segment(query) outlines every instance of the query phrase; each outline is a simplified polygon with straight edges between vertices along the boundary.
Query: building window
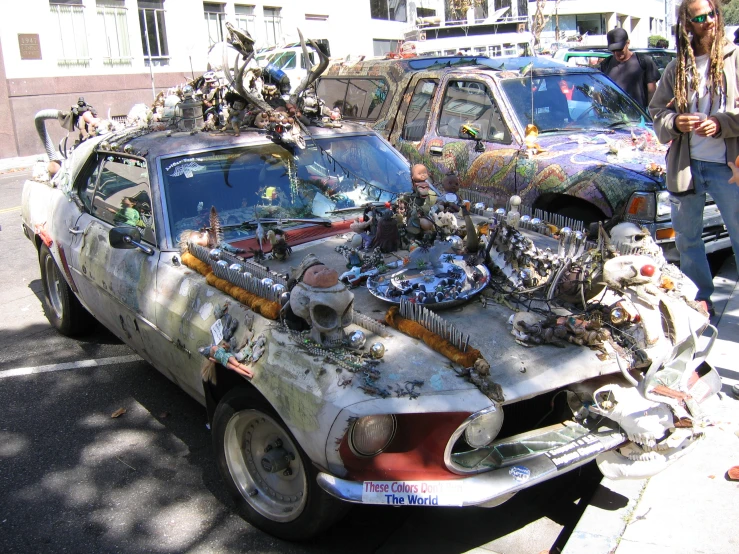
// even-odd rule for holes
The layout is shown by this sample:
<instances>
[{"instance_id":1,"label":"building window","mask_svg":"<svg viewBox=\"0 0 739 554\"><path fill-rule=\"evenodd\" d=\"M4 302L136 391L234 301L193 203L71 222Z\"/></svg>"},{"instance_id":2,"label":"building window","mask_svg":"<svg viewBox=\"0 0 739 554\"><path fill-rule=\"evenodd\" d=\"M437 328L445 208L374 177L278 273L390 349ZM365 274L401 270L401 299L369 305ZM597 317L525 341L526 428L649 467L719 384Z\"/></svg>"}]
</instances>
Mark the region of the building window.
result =
<instances>
[{"instance_id":1,"label":"building window","mask_svg":"<svg viewBox=\"0 0 739 554\"><path fill-rule=\"evenodd\" d=\"M406 0L370 0L371 16L372 19L376 19L392 21L407 22L407 17Z\"/></svg>"},{"instance_id":2,"label":"building window","mask_svg":"<svg viewBox=\"0 0 739 554\"><path fill-rule=\"evenodd\" d=\"M127 11L124 4L124 0L97 0L97 8L98 20L104 31L105 46L103 60L105 64L131 64L131 58L129 36L127 26Z\"/></svg>"},{"instance_id":3,"label":"building window","mask_svg":"<svg viewBox=\"0 0 739 554\"><path fill-rule=\"evenodd\" d=\"M87 35L84 17L84 8L80 0L56 0L50 3L51 14L59 34L59 41L60 49L57 64L65 66L88 66L90 61L87 40Z\"/></svg>"},{"instance_id":4,"label":"building window","mask_svg":"<svg viewBox=\"0 0 739 554\"><path fill-rule=\"evenodd\" d=\"M281 8L277 7L264 7L263 9L266 33L266 41L268 45L276 45L282 36L281 23L282 19L281 14Z\"/></svg>"},{"instance_id":5,"label":"building window","mask_svg":"<svg viewBox=\"0 0 739 554\"><path fill-rule=\"evenodd\" d=\"M256 29L255 6L251 5L235 5L235 15L236 27L243 31L246 31L254 39L256 39Z\"/></svg>"},{"instance_id":6,"label":"building window","mask_svg":"<svg viewBox=\"0 0 739 554\"><path fill-rule=\"evenodd\" d=\"M204 15L208 31L209 45L212 45L218 42L223 42L223 33L225 21L225 13L223 4L204 3Z\"/></svg>"},{"instance_id":7,"label":"building window","mask_svg":"<svg viewBox=\"0 0 739 554\"><path fill-rule=\"evenodd\" d=\"M144 56L146 66L152 65L161 66L169 64L169 58L166 33L164 4L163 0L151 0L147 1L143 0L139 0L138 5L140 26Z\"/></svg>"},{"instance_id":8,"label":"building window","mask_svg":"<svg viewBox=\"0 0 739 554\"><path fill-rule=\"evenodd\" d=\"M390 52L395 52L399 50L399 40L373 39L373 56L383 56Z\"/></svg>"},{"instance_id":9,"label":"building window","mask_svg":"<svg viewBox=\"0 0 739 554\"><path fill-rule=\"evenodd\" d=\"M576 18L577 30L580 35L602 35L606 34L605 25L605 20L601 14L587 14L583 15L577 15Z\"/></svg>"}]
</instances>

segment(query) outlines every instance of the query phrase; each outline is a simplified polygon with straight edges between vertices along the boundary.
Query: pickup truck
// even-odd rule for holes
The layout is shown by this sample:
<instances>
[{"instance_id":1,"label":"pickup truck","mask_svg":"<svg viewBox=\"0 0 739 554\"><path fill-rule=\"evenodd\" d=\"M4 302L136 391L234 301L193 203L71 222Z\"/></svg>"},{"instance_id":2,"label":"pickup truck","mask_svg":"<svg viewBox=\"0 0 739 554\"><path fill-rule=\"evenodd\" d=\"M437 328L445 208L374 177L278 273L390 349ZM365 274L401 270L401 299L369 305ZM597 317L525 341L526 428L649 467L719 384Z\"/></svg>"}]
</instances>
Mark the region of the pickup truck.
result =
<instances>
[{"instance_id":1,"label":"pickup truck","mask_svg":"<svg viewBox=\"0 0 739 554\"><path fill-rule=\"evenodd\" d=\"M263 129L244 125L239 134L151 124L86 138L72 152L55 152L44 127L46 119L64 119L58 109L39 112L36 123L52 163L37 169L22 191L22 228L38 255L45 314L63 335L80 335L94 317L145 360L204 406L212 430L214 458L237 511L251 524L278 537L298 541L322 532L354 504L496 507L519 491L594 461L611 478L643 478L662 470L697 446L703 401L721 388L716 371L704 361L712 344L698 347L698 335L710 327L707 314L691 301L694 286L644 237L627 254L586 242L582 234L561 228L558 239L544 235L534 221L505 218L480 201L445 220L453 230L413 245L398 242L389 250L361 248L368 232L355 216L365 214L391 236L406 225L401 207L421 206L406 159L374 131L354 123L301 125L299 138L280 120Z\"/></svg>"},{"instance_id":2,"label":"pickup truck","mask_svg":"<svg viewBox=\"0 0 739 554\"><path fill-rule=\"evenodd\" d=\"M657 143L649 116L599 70L585 67L571 67L549 58L452 57L369 60L351 64L336 63L330 66L319 82L318 93L331 107L339 107L347 120L363 122L383 135L410 160L432 167L438 184L449 171L457 174L463 189L482 192L494 197L500 206L506 207L509 196L516 194L541 217L555 214L584 222L606 221L607 226L626 220L647 227L670 261L679 261L671 219L671 201L665 185L664 162L666 147ZM709 198L704 213L704 241L707 252L731 247L728 234L715 204Z\"/></svg>"}]
</instances>

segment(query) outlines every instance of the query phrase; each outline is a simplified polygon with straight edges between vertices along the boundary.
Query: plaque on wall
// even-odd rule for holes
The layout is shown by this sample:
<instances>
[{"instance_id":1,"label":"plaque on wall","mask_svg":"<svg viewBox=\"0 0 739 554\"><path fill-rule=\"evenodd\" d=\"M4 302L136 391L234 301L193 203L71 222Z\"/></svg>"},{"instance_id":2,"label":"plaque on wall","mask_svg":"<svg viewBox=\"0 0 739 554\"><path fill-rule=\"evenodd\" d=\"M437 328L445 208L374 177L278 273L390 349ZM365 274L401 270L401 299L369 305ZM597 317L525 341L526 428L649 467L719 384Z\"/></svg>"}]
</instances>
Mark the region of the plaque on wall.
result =
<instances>
[{"instance_id":1,"label":"plaque on wall","mask_svg":"<svg viewBox=\"0 0 739 554\"><path fill-rule=\"evenodd\" d=\"M18 40L21 60L42 60L39 37L39 34L18 34Z\"/></svg>"}]
</instances>

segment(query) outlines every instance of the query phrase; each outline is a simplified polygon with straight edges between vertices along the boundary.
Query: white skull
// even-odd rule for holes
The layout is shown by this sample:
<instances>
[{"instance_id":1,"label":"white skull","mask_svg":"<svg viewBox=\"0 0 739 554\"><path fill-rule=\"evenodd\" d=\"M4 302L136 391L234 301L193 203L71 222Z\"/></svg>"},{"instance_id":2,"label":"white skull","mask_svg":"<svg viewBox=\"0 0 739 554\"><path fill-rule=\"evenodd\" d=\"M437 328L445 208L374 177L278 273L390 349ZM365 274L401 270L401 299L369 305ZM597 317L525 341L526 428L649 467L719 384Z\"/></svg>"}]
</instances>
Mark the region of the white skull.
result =
<instances>
[{"instance_id":1,"label":"white skull","mask_svg":"<svg viewBox=\"0 0 739 554\"><path fill-rule=\"evenodd\" d=\"M630 253L646 254L654 258L658 261L660 266L665 262L661 248L656 243L647 229L630 222L622 222L612 228L610 232L611 244L617 248L624 247L628 249L639 249Z\"/></svg>"},{"instance_id":2,"label":"white skull","mask_svg":"<svg viewBox=\"0 0 739 554\"><path fill-rule=\"evenodd\" d=\"M593 394L594 404L590 407L590 411L608 418L617 423L626 433L630 440L644 446L655 447L657 440L662 439L673 424L673 415L671 409L665 404L646 400L634 386L623 386L616 384L608 384L597 389Z\"/></svg>"},{"instance_id":3,"label":"white skull","mask_svg":"<svg viewBox=\"0 0 739 554\"><path fill-rule=\"evenodd\" d=\"M327 288L318 288L300 282L291 290L290 305L293 313L307 321L311 326L310 336L316 342L324 346L336 346L344 337L344 328L351 323L352 319L354 296L342 282Z\"/></svg>"},{"instance_id":4,"label":"white skull","mask_svg":"<svg viewBox=\"0 0 739 554\"><path fill-rule=\"evenodd\" d=\"M660 277L659 263L649 256L641 255L623 255L611 259L605 262L603 270L604 280L609 286L619 289L626 286L658 282ZM652 266L648 271L645 266Z\"/></svg>"}]
</instances>

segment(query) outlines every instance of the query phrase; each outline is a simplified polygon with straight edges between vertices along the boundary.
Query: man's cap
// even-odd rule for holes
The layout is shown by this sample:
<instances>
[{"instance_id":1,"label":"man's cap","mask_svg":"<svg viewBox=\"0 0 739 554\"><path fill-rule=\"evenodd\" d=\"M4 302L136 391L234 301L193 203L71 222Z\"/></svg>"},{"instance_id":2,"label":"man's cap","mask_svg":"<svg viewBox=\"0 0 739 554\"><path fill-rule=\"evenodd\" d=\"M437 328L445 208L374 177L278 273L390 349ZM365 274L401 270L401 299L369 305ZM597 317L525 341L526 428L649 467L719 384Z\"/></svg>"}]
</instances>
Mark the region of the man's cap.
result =
<instances>
[{"instance_id":1,"label":"man's cap","mask_svg":"<svg viewBox=\"0 0 739 554\"><path fill-rule=\"evenodd\" d=\"M622 50L626 46L626 42L629 40L628 33L624 29L620 28L615 28L607 33L607 37L608 49L611 51L615 51Z\"/></svg>"}]
</instances>

